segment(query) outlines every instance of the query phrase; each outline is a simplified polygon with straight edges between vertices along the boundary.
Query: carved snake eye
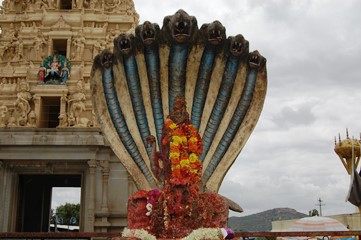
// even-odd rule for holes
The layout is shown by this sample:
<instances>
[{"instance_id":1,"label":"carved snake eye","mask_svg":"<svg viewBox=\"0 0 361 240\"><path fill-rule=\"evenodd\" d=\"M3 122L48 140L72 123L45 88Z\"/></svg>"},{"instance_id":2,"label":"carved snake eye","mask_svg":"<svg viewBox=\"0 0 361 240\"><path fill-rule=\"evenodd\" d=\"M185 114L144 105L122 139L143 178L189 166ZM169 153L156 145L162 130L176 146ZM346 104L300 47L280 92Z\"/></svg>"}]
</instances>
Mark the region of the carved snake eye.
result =
<instances>
[{"instance_id":1,"label":"carved snake eye","mask_svg":"<svg viewBox=\"0 0 361 240\"><path fill-rule=\"evenodd\" d=\"M122 39L120 42L120 49L125 49L130 48L130 44L128 40L126 39Z\"/></svg>"}]
</instances>

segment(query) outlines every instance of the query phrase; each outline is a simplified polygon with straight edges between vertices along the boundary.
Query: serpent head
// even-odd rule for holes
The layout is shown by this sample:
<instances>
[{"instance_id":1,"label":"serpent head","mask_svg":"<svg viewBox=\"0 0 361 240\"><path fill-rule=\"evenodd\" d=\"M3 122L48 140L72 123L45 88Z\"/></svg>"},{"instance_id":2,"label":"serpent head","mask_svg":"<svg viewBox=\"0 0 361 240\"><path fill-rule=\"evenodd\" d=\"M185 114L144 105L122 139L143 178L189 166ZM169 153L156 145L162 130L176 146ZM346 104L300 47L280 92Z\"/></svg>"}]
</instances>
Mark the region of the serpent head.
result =
<instances>
[{"instance_id":1,"label":"serpent head","mask_svg":"<svg viewBox=\"0 0 361 240\"><path fill-rule=\"evenodd\" d=\"M230 47L229 45L229 50L232 55L236 57L240 57L244 56L249 53L249 42L240 34L237 35L233 37L229 37L229 41Z\"/></svg>"},{"instance_id":2,"label":"serpent head","mask_svg":"<svg viewBox=\"0 0 361 240\"><path fill-rule=\"evenodd\" d=\"M194 33L197 28L197 21L195 17L194 16L190 16L183 10L178 10L174 15L165 17L163 23L163 29L167 31L171 38L175 41L179 43L184 43L190 40L194 34Z\"/></svg>"},{"instance_id":3,"label":"serpent head","mask_svg":"<svg viewBox=\"0 0 361 240\"><path fill-rule=\"evenodd\" d=\"M134 35L132 34L125 33L121 33L118 37L114 39L114 45L117 49L121 55L125 55L125 56L129 55L133 52L134 48Z\"/></svg>"},{"instance_id":4,"label":"serpent head","mask_svg":"<svg viewBox=\"0 0 361 240\"><path fill-rule=\"evenodd\" d=\"M141 40L143 44L147 45L151 45L152 44L157 40L159 33L160 29L158 24L149 22L150 21L146 21L141 25L139 25L136 29L136 36Z\"/></svg>"},{"instance_id":5,"label":"serpent head","mask_svg":"<svg viewBox=\"0 0 361 240\"><path fill-rule=\"evenodd\" d=\"M100 55L100 62L102 66L106 68L110 68L112 66L113 62L114 55L113 54L110 50L106 49L104 49L102 53Z\"/></svg>"},{"instance_id":6,"label":"serpent head","mask_svg":"<svg viewBox=\"0 0 361 240\"><path fill-rule=\"evenodd\" d=\"M266 63L266 58L265 58L256 50L250 53L249 54L248 60L250 68L261 70L263 69Z\"/></svg>"},{"instance_id":7,"label":"serpent head","mask_svg":"<svg viewBox=\"0 0 361 240\"><path fill-rule=\"evenodd\" d=\"M203 24L200 30L200 31L205 38L206 41L212 45L218 45L222 43L225 39L226 38L225 27L217 20L209 24Z\"/></svg>"}]
</instances>

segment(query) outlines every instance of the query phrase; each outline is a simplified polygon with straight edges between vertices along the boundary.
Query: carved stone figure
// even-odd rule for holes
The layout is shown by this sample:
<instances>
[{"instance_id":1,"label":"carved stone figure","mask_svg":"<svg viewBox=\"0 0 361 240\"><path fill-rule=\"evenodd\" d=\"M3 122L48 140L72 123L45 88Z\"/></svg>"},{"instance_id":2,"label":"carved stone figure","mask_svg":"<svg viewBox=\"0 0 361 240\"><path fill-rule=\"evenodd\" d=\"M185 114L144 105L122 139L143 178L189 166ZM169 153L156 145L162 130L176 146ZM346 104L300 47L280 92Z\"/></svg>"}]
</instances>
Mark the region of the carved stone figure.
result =
<instances>
[{"instance_id":1,"label":"carved stone figure","mask_svg":"<svg viewBox=\"0 0 361 240\"><path fill-rule=\"evenodd\" d=\"M59 123L58 127L66 127L68 126L68 122L66 110L66 104L68 100L66 95L65 93L61 96L60 101L60 113L58 119L59 119Z\"/></svg>"},{"instance_id":2,"label":"carved stone figure","mask_svg":"<svg viewBox=\"0 0 361 240\"><path fill-rule=\"evenodd\" d=\"M0 127L6 127L8 123L9 116L8 109L6 105L0 105Z\"/></svg>"},{"instance_id":3,"label":"carved stone figure","mask_svg":"<svg viewBox=\"0 0 361 240\"><path fill-rule=\"evenodd\" d=\"M80 32L79 30L78 36L74 38L73 42L72 43L75 47L76 48L75 59L80 60L83 56L84 49L85 43L85 39L82 29Z\"/></svg>"},{"instance_id":4,"label":"carved stone figure","mask_svg":"<svg viewBox=\"0 0 361 240\"><path fill-rule=\"evenodd\" d=\"M36 115L34 111L32 109L28 115L28 121L27 126L30 127L36 127Z\"/></svg>"},{"instance_id":5,"label":"carved stone figure","mask_svg":"<svg viewBox=\"0 0 361 240\"><path fill-rule=\"evenodd\" d=\"M3 3L2 4L4 9L7 10L9 9L10 4L10 0L3 0Z\"/></svg>"},{"instance_id":6,"label":"carved stone figure","mask_svg":"<svg viewBox=\"0 0 361 240\"><path fill-rule=\"evenodd\" d=\"M64 114L60 114L58 118L59 119L59 123L58 127L66 127L68 126L68 122L67 119L66 114L62 113Z\"/></svg>"},{"instance_id":7,"label":"carved stone figure","mask_svg":"<svg viewBox=\"0 0 361 240\"><path fill-rule=\"evenodd\" d=\"M46 43L46 41L41 32L38 32L38 36L35 39L34 45L35 55L35 59L41 59L42 57L43 45L47 44Z\"/></svg>"},{"instance_id":8,"label":"carved stone figure","mask_svg":"<svg viewBox=\"0 0 361 240\"><path fill-rule=\"evenodd\" d=\"M16 127L16 119L13 113L14 113L14 109L9 109L9 116L10 116L8 120L8 125L6 126L11 127Z\"/></svg>"},{"instance_id":9,"label":"carved stone figure","mask_svg":"<svg viewBox=\"0 0 361 240\"><path fill-rule=\"evenodd\" d=\"M17 35L17 32L12 22L10 25L10 28L6 29L8 30L4 32L4 38L10 39L14 39Z\"/></svg>"},{"instance_id":10,"label":"carved stone figure","mask_svg":"<svg viewBox=\"0 0 361 240\"><path fill-rule=\"evenodd\" d=\"M15 55L15 45L13 44L13 40L10 42L5 43L2 52L1 50L2 54L2 61L6 61L10 62L10 61Z\"/></svg>"},{"instance_id":11,"label":"carved stone figure","mask_svg":"<svg viewBox=\"0 0 361 240\"><path fill-rule=\"evenodd\" d=\"M20 37L16 39L15 39L12 44L12 45L14 49L15 50L14 55L12 59L12 61L16 61L21 60L24 58L24 50L23 52L24 45L23 41Z\"/></svg>"},{"instance_id":12,"label":"carved stone figure","mask_svg":"<svg viewBox=\"0 0 361 240\"><path fill-rule=\"evenodd\" d=\"M113 48L113 41L116 37L117 35L115 30L112 30L106 37L106 48L111 49Z\"/></svg>"},{"instance_id":13,"label":"carved stone figure","mask_svg":"<svg viewBox=\"0 0 361 240\"><path fill-rule=\"evenodd\" d=\"M86 101L85 90L83 84L83 83L80 79L77 84L77 87L76 92L71 95L70 96L68 102L69 109L68 116L68 122L69 126L76 126L81 125L80 118L82 112L85 111L85 99Z\"/></svg>"},{"instance_id":14,"label":"carved stone figure","mask_svg":"<svg viewBox=\"0 0 361 240\"><path fill-rule=\"evenodd\" d=\"M97 41L96 40L93 46L93 55L92 53L93 60L95 57L95 56L99 54L101 50L101 44Z\"/></svg>"},{"instance_id":15,"label":"carved stone figure","mask_svg":"<svg viewBox=\"0 0 361 240\"><path fill-rule=\"evenodd\" d=\"M197 21L195 17L194 16L190 16L183 10L178 10L174 15L165 17L164 19L162 31L167 35L168 35L168 41L174 41L180 43L184 43L188 41L192 41L194 37L196 37L195 31L197 30Z\"/></svg>"},{"instance_id":16,"label":"carved stone figure","mask_svg":"<svg viewBox=\"0 0 361 240\"><path fill-rule=\"evenodd\" d=\"M83 0L75 0L74 3L74 8L76 8L81 9L83 6Z\"/></svg>"},{"instance_id":17,"label":"carved stone figure","mask_svg":"<svg viewBox=\"0 0 361 240\"><path fill-rule=\"evenodd\" d=\"M28 83L24 80L22 80L19 84L18 88L17 99L15 102L15 108L19 114L18 117L18 122L17 122L19 126L24 126L27 124L28 116L31 110L29 101L30 101L32 97L30 91L30 87Z\"/></svg>"}]
</instances>

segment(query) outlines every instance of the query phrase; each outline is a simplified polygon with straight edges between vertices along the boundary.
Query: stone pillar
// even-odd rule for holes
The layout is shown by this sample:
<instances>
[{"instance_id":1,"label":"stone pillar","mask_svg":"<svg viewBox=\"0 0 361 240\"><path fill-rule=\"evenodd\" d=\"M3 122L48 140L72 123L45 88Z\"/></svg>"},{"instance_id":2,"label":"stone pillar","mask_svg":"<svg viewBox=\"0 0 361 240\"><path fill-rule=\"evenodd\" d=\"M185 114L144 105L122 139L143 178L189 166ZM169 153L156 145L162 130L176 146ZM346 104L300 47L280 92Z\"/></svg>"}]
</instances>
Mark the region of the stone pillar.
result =
<instances>
[{"instance_id":1,"label":"stone pillar","mask_svg":"<svg viewBox=\"0 0 361 240\"><path fill-rule=\"evenodd\" d=\"M59 127L66 127L68 126L67 111L66 104L67 106L67 98L66 93L63 93L63 94L60 99L60 105L59 122Z\"/></svg>"},{"instance_id":2,"label":"stone pillar","mask_svg":"<svg viewBox=\"0 0 361 240\"><path fill-rule=\"evenodd\" d=\"M70 59L71 57L70 53L71 51L71 38L70 36L67 40L67 49L66 58ZM73 3L72 4L73 6Z\"/></svg>"},{"instance_id":3,"label":"stone pillar","mask_svg":"<svg viewBox=\"0 0 361 240\"><path fill-rule=\"evenodd\" d=\"M102 181L102 203L101 208L102 212L108 212L108 190L109 174L110 170L109 165L109 160L106 160L102 162Z\"/></svg>"},{"instance_id":4,"label":"stone pillar","mask_svg":"<svg viewBox=\"0 0 361 240\"><path fill-rule=\"evenodd\" d=\"M88 184L89 189L88 196L89 196L88 211L88 220L86 224L86 228L85 231L93 232L94 231L95 217L95 176L97 164L97 161L94 159L87 161L89 168L89 186Z\"/></svg>"},{"instance_id":5,"label":"stone pillar","mask_svg":"<svg viewBox=\"0 0 361 240\"><path fill-rule=\"evenodd\" d=\"M40 120L43 118L41 112L41 97L39 96L34 95L33 97L33 101L35 105L35 110L34 108L36 119L37 117L36 126L36 127L40 127Z\"/></svg>"},{"instance_id":6,"label":"stone pillar","mask_svg":"<svg viewBox=\"0 0 361 240\"><path fill-rule=\"evenodd\" d=\"M109 215L108 202L108 196L109 190L108 192L109 174L110 170L109 165L109 160L105 160L101 162L102 170L102 197L101 208L101 212L97 214L97 217L101 217L101 222L98 222L97 225L98 226L101 232L108 232L108 228L112 226L111 225L108 220Z\"/></svg>"},{"instance_id":7,"label":"stone pillar","mask_svg":"<svg viewBox=\"0 0 361 240\"><path fill-rule=\"evenodd\" d=\"M137 191L138 191L138 190L135 184L133 179L128 172L128 196L129 196Z\"/></svg>"}]
</instances>

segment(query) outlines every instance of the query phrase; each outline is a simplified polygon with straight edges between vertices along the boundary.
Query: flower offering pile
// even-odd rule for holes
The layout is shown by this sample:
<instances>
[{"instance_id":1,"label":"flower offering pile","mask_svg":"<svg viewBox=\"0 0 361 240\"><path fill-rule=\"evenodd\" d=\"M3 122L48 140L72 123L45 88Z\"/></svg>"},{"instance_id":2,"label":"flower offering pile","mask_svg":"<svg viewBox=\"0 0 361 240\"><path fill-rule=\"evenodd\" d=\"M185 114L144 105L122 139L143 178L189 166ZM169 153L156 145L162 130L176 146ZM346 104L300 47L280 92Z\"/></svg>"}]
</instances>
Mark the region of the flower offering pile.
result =
<instances>
[{"instance_id":1,"label":"flower offering pile","mask_svg":"<svg viewBox=\"0 0 361 240\"><path fill-rule=\"evenodd\" d=\"M213 193L201 193L201 185L202 163L199 158L202 153L202 140L195 127L190 123L189 115L186 111L186 103L184 97L178 96L174 99L173 110L167 118L164 124L162 132L161 147L160 151L156 153L155 137L149 136L147 140L152 150L151 159L151 166L153 173L159 181L159 189L155 189L148 191L142 190L131 195L128 201L128 228L123 231L123 237L137 237L143 239L170 238L199 239L219 239L232 238L234 234L227 228L228 212L229 207L227 201L220 195Z\"/></svg>"}]
</instances>

